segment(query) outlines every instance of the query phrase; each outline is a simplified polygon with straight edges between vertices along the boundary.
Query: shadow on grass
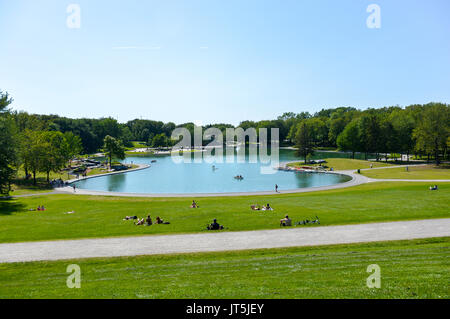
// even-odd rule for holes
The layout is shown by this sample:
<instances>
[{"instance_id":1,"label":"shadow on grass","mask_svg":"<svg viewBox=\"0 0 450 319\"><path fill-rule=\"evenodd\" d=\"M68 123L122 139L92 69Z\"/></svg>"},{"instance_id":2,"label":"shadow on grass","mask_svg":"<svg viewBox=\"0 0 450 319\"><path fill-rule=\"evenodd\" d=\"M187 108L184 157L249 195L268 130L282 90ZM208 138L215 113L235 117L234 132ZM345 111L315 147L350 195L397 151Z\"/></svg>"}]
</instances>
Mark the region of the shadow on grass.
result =
<instances>
[{"instance_id":1,"label":"shadow on grass","mask_svg":"<svg viewBox=\"0 0 450 319\"><path fill-rule=\"evenodd\" d=\"M15 212L21 211L25 209L25 205L12 198L0 198L0 216L5 215L10 215Z\"/></svg>"},{"instance_id":2,"label":"shadow on grass","mask_svg":"<svg viewBox=\"0 0 450 319\"><path fill-rule=\"evenodd\" d=\"M432 168L436 169L449 170L450 170L450 164L440 164L439 166L435 166Z\"/></svg>"},{"instance_id":3,"label":"shadow on grass","mask_svg":"<svg viewBox=\"0 0 450 319\"><path fill-rule=\"evenodd\" d=\"M27 179L17 179L13 181L13 190L10 195L14 195L14 190L40 191L45 190L51 191L52 190L52 186L48 183L47 182L45 178L37 178L36 180L36 184L35 186L32 179L25 180Z\"/></svg>"}]
</instances>

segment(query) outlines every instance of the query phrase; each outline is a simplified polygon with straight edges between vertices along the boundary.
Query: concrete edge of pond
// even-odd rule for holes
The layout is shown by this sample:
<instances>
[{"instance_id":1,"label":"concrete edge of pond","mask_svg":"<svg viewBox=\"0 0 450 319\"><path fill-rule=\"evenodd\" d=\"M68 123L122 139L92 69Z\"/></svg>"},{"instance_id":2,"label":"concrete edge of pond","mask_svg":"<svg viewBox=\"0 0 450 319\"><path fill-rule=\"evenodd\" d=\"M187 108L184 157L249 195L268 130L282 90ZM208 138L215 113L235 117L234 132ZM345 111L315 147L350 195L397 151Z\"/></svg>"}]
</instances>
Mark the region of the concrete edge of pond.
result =
<instances>
[{"instance_id":1,"label":"concrete edge of pond","mask_svg":"<svg viewBox=\"0 0 450 319\"><path fill-rule=\"evenodd\" d=\"M121 171L118 171L107 173L98 174L79 178L77 178L65 181L65 182L69 184L73 184L73 183L89 179L101 177L110 175L123 174L127 173L141 170L146 169L151 167L151 165L145 164L133 164L138 166L138 167L125 170ZM54 189L58 189L60 188L56 188Z\"/></svg>"}]
</instances>

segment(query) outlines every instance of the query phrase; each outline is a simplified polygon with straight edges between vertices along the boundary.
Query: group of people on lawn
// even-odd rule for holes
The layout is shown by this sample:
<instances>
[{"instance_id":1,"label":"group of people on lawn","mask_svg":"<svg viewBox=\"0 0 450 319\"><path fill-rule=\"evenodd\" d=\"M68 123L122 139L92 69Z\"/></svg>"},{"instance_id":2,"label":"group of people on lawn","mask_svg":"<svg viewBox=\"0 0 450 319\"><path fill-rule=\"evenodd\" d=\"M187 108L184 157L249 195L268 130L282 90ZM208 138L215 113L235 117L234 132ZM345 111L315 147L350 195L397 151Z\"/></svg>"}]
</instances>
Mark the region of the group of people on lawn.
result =
<instances>
[{"instance_id":1,"label":"group of people on lawn","mask_svg":"<svg viewBox=\"0 0 450 319\"><path fill-rule=\"evenodd\" d=\"M156 224L170 224L170 222L166 222L159 217L160 216L156 217L156 221L153 223L150 214L145 218L140 219L136 216L126 216L123 220L133 220L137 221L134 224L138 226L143 226L141 225L150 226ZM206 226L207 230L222 230L226 228L217 222L217 219L213 219L212 223ZM287 214L283 219L280 220L280 226L287 227L292 225L292 221ZM259 205L251 205L252 210L268 210L273 211L273 209L268 202L266 206L265 204L261 209ZM199 208L199 206L194 199L190 207L191 208Z\"/></svg>"},{"instance_id":2,"label":"group of people on lawn","mask_svg":"<svg viewBox=\"0 0 450 319\"><path fill-rule=\"evenodd\" d=\"M143 226L141 225L150 226L154 224L171 224L169 223L171 222L166 222L163 220L158 216L156 218L155 222L153 223L152 219L150 215L148 215L147 218L144 218L140 219L136 216L127 216L123 219L126 220L138 220L134 224L138 226Z\"/></svg>"},{"instance_id":3,"label":"group of people on lawn","mask_svg":"<svg viewBox=\"0 0 450 319\"><path fill-rule=\"evenodd\" d=\"M29 209L29 211L46 211L46 209L43 204L42 206L40 205L35 209Z\"/></svg>"}]
</instances>

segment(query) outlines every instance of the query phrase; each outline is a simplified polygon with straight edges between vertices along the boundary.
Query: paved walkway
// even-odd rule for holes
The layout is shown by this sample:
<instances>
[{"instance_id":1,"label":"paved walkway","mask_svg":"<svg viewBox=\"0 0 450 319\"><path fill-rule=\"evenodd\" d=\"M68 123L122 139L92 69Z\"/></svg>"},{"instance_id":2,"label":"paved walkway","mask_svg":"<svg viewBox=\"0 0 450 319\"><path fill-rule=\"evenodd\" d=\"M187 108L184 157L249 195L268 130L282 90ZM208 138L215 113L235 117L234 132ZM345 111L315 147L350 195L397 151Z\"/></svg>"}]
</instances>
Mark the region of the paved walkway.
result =
<instances>
[{"instance_id":1,"label":"paved walkway","mask_svg":"<svg viewBox=\"0 0 450 319\"><path fill-rule=\"evenodd\" d=\"M285 229L238 232L229 232L194 234L132 237L76 240L0 244L0 263L23 262L46 260L57 260L102 257L111 257L145 255L202 252L227 251L239 250L271 248L325 245L396 240L402 240L450 236L450 218L446 219L440 219L366 224L322 227L300 227Z\"/></svg>"}]
</instances>

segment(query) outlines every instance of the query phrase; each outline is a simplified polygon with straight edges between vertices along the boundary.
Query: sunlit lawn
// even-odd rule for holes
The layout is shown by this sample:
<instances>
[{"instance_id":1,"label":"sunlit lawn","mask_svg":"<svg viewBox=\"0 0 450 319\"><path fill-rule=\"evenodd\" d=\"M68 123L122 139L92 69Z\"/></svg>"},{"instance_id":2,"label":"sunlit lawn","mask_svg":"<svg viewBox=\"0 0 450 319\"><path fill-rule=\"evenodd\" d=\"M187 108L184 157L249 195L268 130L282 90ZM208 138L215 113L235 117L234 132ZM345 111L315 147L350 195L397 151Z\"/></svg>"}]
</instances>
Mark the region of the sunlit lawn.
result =
<instances>
[{"instance_id":1,"label":"sunlit lawn","mask_svg":"<svg viewBox=\"0 0 450 319\"><path fill-rule=\"evenodd\" d=\"M328 168L332 168L335 170L353 170L369 168L371 164L374 167L384 167L393 165L393 164L382 162L377 162L361 160L354 159L338 158L329 158L325 159L326 163L322 164L327 166ZM320 165L316 164L306 164L303 162L297 162L288 165L291 166L311 166L316 167Z\"/></svg>"},{"instance_id":2,"label":"sunlit lawn","mask_svg":"<svg viewBox=\"0 0 450 319\"><path fill-rule=\"evenodd\" d=\"M450 238L437 238L407 241L280 249L231 252L116 258L6 264L0 264L0 298L187 298L383 298L449 298L450 266ZM69 264L79 264L81 271L81 289L68 289L66 283L68 274L66 270ZM381 288L367 288L366 281L368 276L367 267L373 263L380 267Z\"/></svg>"},{"instance_id":3,"label":"sunlit lawn","mask_svg":"<svg viewBox=\"0 0 450 319\"><path fill-rule=\"evenodd\" d=\"M227 227L226 231L237 231L279 228L279 220L287 214L295 221L314 218L318 215L323 226L388 221L450 217L448 206L450 195L450 183L441 183L438 191L428 191L428 183L389 182L391 183L372 183L344 189L297 194L258 196L196 198L201 209L190 209L191 198L138 198L72 195L46 195L0 201L0 242L9 242L97 237L204 232L205 226L215 218ZM172 223L168 225L159 225L148 227L137 227L130 221L121 220L126 216L146 217L150 213L153 219L158 216ZM250 205L270 203L276 210L266 212L250 210ZM44 212L27 211L42 204L48 209ZM74 210L75 214L65 214Z\"/></svg>"},{"instance_id":4,"label":"sunlit lawn","mask_svg":"<svg viewBox=\"0 0 450 319\"><path fill-rule=\"evenodd\" d=\"M408 170L404 167L398 168L381 169L373 170L368 170L360 172L364 175L368 177L382 179L427 179L431 180L436 179L446 179L450 180L450 165L445 165L443 164L438 166L434 165L418 166L408 166Z\"/></svg>"}]
</instances>

